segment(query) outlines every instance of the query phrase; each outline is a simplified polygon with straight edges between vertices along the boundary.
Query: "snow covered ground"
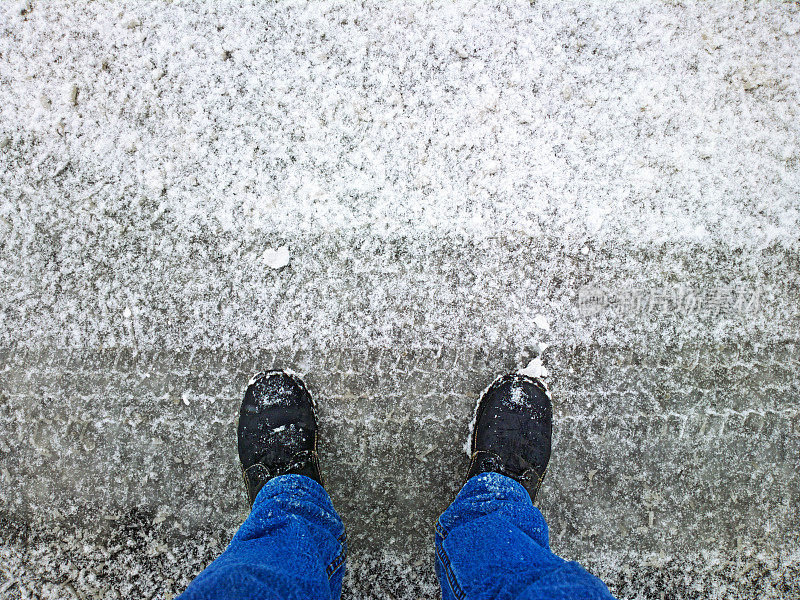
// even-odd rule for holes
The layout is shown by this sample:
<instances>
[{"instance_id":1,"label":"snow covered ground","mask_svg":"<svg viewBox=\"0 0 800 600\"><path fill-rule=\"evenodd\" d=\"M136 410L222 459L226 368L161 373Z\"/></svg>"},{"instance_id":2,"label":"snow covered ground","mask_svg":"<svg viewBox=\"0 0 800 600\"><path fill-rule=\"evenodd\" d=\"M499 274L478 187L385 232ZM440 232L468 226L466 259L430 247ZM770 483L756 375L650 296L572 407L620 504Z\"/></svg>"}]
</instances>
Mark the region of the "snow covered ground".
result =
<instances>
[{"instance_id":1,"label":"snow covered ground","mask_svg":"<svg viewBox=\"0 0 800 600\"><path fill-rule=\"evenodd\" d=\"M555 406L554 458L540 497L555 552L588 565L622 598L782 598L800 594L800 254L800 10L796 3L518 3L175 2L0 3L0 598L171 598L224 547L247 510L235 451L235 416L246 381L256 370L283 365L303 374L320 405L327 486L349 529L351 553L345 595L349 598L436 598L431 523L457 492L467 467L462 448L477 394L497 373L516 367L547 368Z\"/></svg>"}]
</instances>

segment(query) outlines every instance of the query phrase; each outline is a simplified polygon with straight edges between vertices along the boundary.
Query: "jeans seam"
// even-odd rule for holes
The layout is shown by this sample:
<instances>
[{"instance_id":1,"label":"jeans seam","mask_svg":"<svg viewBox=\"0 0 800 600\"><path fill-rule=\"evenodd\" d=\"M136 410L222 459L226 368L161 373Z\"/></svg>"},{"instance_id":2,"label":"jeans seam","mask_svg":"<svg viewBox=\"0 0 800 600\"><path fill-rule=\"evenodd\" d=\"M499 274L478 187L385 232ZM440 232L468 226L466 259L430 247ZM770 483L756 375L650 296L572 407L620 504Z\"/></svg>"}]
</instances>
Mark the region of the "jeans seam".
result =
<instances>
[{"instance_id":1,"label":"jeans seam","mask_svg":"<svg viewBox=\"0 0 800 600\"><path fill-rule=\"evenodd\" d=\"M447 530L442 526L439 520L438 519L435 523L435 529L437 533L441 536L442 540L446 539L446 538L448 534Z\"/></svg>"},{"instance_id":2,"label":"jeans seam","mask_svg":"<svg viewBox=\"0 0 800 600\"><path fill-rule=\"evenodd\" d=\"M345 563L347 552L346 532L343 532L337 539L337 541L340 545L340 551L333 560L326 570L327 577L330 580L333 576Z\"/></svg>"},{"instance_id":3,"label":"jeans seam","mask_svg":"<svg viewBox=\"0 0 800 600\"><path fill-rule=\"evenodd\" d=\"M442 542L437 542L436 547L436 552L442 564L450 587L457 600L463 600L466 594L458 583L452 569L449 557L443 547Z\"/></svg>"}]
</instances>

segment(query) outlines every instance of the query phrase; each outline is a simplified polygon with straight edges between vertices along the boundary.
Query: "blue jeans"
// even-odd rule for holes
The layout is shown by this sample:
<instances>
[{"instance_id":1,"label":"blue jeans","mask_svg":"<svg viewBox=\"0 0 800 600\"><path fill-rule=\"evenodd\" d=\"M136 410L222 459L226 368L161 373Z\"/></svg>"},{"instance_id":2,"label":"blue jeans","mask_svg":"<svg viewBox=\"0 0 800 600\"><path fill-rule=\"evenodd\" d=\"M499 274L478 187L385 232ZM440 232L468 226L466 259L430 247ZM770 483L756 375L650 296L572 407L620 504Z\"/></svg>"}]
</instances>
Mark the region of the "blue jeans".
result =
<instances>
[{"instance_id":1,"label":"blue jeans","mask_svg":"<svg viewBox=\"0 0 800 600\"><path fill-rule=\"evenodd\" d=\"M614 600L605 585L575 562L568 562L552 554L549 547L547 526L540 511L533 506L525 489L512 479L496 473L484 473L471 478L435 524L436 568L444 600L532 600L537 599ZM308 477L287 474L269 481L259 493L249 516L224 552L189 585L179 600L267 599L274 600L339 600L347 550L344 528L325 490Z\"/></svg>"}]
</instances>

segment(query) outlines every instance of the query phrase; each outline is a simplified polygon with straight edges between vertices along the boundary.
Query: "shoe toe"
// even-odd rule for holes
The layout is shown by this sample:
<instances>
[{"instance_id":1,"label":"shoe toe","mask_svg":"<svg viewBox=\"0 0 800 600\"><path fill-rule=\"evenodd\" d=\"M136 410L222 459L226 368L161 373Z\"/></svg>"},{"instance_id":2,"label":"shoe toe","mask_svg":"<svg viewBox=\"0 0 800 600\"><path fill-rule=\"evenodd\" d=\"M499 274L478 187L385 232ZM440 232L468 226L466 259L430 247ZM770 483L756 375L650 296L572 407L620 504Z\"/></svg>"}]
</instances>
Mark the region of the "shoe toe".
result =
<instances>
[{"instance_id":1,"label":"shoe toe","mask_svg":"<svg viewBox=\"0 0 800 600\"><path fill-rule=\"evenodd\" d=\"M486 409L490 412L500 411L504 413L510 412L524 412L533 416L538 415L544 416L551 411L551 401L543 384L537 380L527 376L512 373L501 378L486 391L483 401L486 405Z\"/></svg>"},{"instance_id":2,"label":"shoe toe","mask_svg":"<svg viewBox=\"0 0 800 600\"><path fill-rule=\"evenodd\" d=\"M537 380L513 373L502 377L490 386L481 400L473 434L474 449L488 449L493 447L510 449L515 445L529 445L532 437L538 437L542 426L549 433L552 416L552 404L544 386Z\"/></svg>"},{"instance_id":3,"label":"shoe toe","mask_svg":"<svg viewBox=\"0 0 800 600\"><path fill-rule=\"evenodd\" d=\"M238 426L238 446L240 459L245 469L257 461L276 462L301 450L313 449L317 426L314 407L310 394L301 380L296 376L277 370L258 374L249 382L240 410Z\"/></svg>"},{"instance_id":4,"label":"shoe toe","mask_svg":"<svg viewBox=\"0 0 800 600\"><path fill-rule=\"evenodd\" d=\"M296 377L281 371L270 371L260 374L253 378L245 393L244 401L242 406L243 412L254 414L276 407L299 407L310 402L310 396L303 383Z\"/></svg>"}]
</instances>

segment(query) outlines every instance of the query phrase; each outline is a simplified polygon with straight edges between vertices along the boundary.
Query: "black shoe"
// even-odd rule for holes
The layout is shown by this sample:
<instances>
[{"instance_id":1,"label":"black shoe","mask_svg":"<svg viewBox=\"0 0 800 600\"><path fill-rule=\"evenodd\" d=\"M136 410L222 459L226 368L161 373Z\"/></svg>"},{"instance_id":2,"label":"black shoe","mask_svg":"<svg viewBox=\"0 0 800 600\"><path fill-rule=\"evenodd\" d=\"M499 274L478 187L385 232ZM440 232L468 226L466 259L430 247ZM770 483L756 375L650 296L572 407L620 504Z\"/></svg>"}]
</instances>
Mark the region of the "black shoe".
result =
<instances>
[{"instance_id":1,"label":"black shoe","mask_svg":"<svg viewBox=\"0 0 800 600\"><path fill-rule=\"evenodd\" d=\"M471 460L468 479L482 472L497 472L512 478L522 484L534 501L546 471L551 452L552 404L545 387L539 380L523 375L512 373L496 379L483 394L477 406L470 447Z\"/></svg>"},{"instance_id":2,"label":"black shoe","mask_svg":"<svg viewBox=\"0 0 800 600\"><path fill-rule=\"evenodd\" d=\"M317 441L317 427L314 402L301 379L278 370L257 374L248 385L240 411L238 427L238 451L250 506L265 483L276 476L288 474L298 474L307 476L322 484L316 447Z\"/></svg>"}]
</instances>

